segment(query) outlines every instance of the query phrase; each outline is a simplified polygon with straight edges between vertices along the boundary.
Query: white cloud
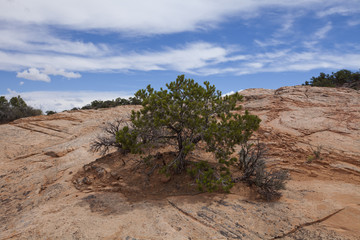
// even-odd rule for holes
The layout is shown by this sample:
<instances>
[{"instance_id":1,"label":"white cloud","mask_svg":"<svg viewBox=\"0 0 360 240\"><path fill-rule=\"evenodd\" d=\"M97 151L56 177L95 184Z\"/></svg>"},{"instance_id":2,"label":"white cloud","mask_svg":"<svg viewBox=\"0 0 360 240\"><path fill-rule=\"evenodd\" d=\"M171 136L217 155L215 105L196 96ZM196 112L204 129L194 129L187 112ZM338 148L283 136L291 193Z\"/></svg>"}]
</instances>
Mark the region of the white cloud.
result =
<instances>
[{"instance_id":1,"label":"white cloud","mask_svg":"<svg viewBox=\"0 0 360 240\"><path fill-rule=\"evenodd\" d=\"M351 26L355 26L360 25L360 20L350 20L352 21L348 21L348 25Z\"/></svg>"},{"instance_id":2,"label":"white cloud","mask_svg":"<svg viewBox=\"0 0 360 240\"><path fill-rule=\"evenodd\" d=\"M13 97L13 96L17 96L18 94L16 91L12 90L9 88L7 88L8 93Z\"/></svg>"},{"instance_id":3,"label":"white cloud","mask_svg":"<svg viewBox=\"0 0 360 240\"><path fill-rule=\"evenodd\" d=\"M51 80L50 76L48 75L61 76L68 78L78 78L82 76L78 73L70 72L68 72L63 69L57 69L50 67L49 67L42 70L40 70L36 68L30 68L21 72L18 72L16 76L19 78L22 78L30 80L39 81L50 82Z\"/></svg>"},{"instance_id":4,"label":"white cloud","mask_svg":"<svg viewBox=\"0 0 360 240\"><path fill-rule=\"evenodd\" d=\"M191 73L196 73L196 69L217 64L224 62L233 61L243 58L243 56L229 56L234 51L214 44L202 42L195 42L174 48L166 48L159 51L135 52L119 54L119 55L99 57L92 57L65 55L48 55L33 53L14 53L10 54L4 51L0 51L0 70L17 69L31 66L30 69L18 74L18 77L23 77L27 79L36 80L50 81L49 77L46 78L47 75L61 75L68 78L80 77L80 75L69 71L119 71L140 70L144 71L157 70L173 70ZM67 69L65 70L54 70L56 65L58 69ZM38 71L45 66L44 70Z\"/></svg>"},{"instance_id":5,"label":"white cloud","mask_svg":"<svg viewBox=\"0 0 360 240\"><path fill-rule=\"evenodd\" d=\"M331 31L332 27L332 25L330 21L329 23L328 23L323 27L321 28L314 34L317 39L321 39L325 38L328 32Z\"/></svg>"},{"instance_id":6,"label":"white cloud","mask_svg":"<svg viewBox=\"0 0 360 240\"><path fill-rule=\"evenodd\" d=\"M105 44L94 44L90 42L84 42L76 40L74 41L58 37L45 26L22 25L17 23L0 24L0 49L27 52L43 52L63 54L100 56L109 53L109 47Z\"/></svg>"},{"instance_id":7,"label":"white cloud","mask_svg":"<svg viewBox=\"0 0 360 240\"><path fill-rule=\"evenodd\" d=\"M359 5L356 1L346 0L329 0L325 2L322 0L299 0L295 1L281 0L245 0L241 1L235 0L199 0L195 1L177 0L154 0L150 1L138 0L125 0L121 1L113 0L105 0L101 1L93 0L64 0L54 3L53 1L41 0L27 0L25 1L3 1L1 5L0 16L0 20L29 24L44 25L57 25L62 27L83 30L94 29L116 31L127 33L142 34L164 34L187 31L192 31L211 27L215 27L219 23L225 21L230 17L235 16L244 17L257 16L261 10L267 8L290 9L315 9L322 8L334 9L340 6L345 6L347 10L354 5Z\"/></svg>"},{"instance_id":8,"label":"white cloud","mask_svg":"<svg viewBox=\"0 0 360 240\"><path fill-rule=\"evenodd\" d=\"M24 82L22 81L20 82L19 83L20 86L24 85Z\"/></svg>"},{"instance_id":9,"label":"white cloud","mask_svg":"<svg viewBox=\"0 0 360 240\"><path fill-rule=\"evenodd\" d=\"M344 53L319 51L303 52L288 51L284 57L284 51L279 51L266 54L259 54L255 55L245 63L239 66L236 73L240 75L264 72L274 72L297 71L306 71L323 68L332 69L340 69L344 68L356 70L360 61L360 54L350 54ZM259 68L260 64L263 67Z\"/></svg>"},{"instance_id":10,"label":"white cloud","mask_svg":"<svg viewBox=\"0 0 360 240\"><path fill-rule=\"evenodd\" d=\"M114 0L97 1L93 0L64 0L57 2L42 0L26 0L21 1L3 1L0 10L0 70L19 72L17 76L25 79L50 82L50 76L62 76L68 78L78 78L82 76L78 72L103 72L107 71L116 72L166 70L205 75L227 73L245 74L268 71L280 71L280 69L308 69L312 66L332 66L339 64L350 68L356 64L346 61L339 63L338 59L350 55L345 52L326 51L300 52L293 50L269 51L268 47L277 47L291 43L291 38L283 39L294 27L295 17L301 15L303 10L322 12L317 9L325 9L321 16L332 14L341 6L343 14L351 8L353 12L360 7L359 1L351 0L300 0L296 1L280 0L225 0L221 1L211 0L188 1L184 0L155 0L151 1L131 0L118 1ZM261 52L246 52L244 48L197 41L169 47L164 46L161 50L124 51L118 44L93 43L70 38L71 32L67 32L74 29L88 33L109 33L135 35L167 34L188 31L200 31L218 27L219 24L231 18L247 18L259 16L262 10L275 9L295 10L276 21L282 26L267 40L255 40L256 44L264 48ZM329 23L314 34L315 38L304 43L308 48L313 47L331 31L333 25ZM319 59L324 53L334 59ZM61 36L62 30L67 34Z\"/></svg>"},{"instance_id":11,"label":"white cloud","mask_svg":"<svg viewBox=\"0 0 360 240\"><path fill-rule=\"evenodd\" d=\"M357 69L360 61L360 54L354 54L342 50L341 52L335 49L324 50L320 48L313 48L307 51L299 51L293 48L270 51L265 49L263 52L251 54L241 54L241 52L234 52L232 47L224 47L213 44L202 42L196 42L174 48L168 48L155 52L135 52L127 53L116 56L108 56L96 58L89 58L80 56L58 55L49 57L45 55L17 53L18 54L10 54L0 51L0 69L8 67L15 68L22 67L25 63L38 68L31 68L22 72L18 73L18 77L23 77L34 80L46 79L50 75L60 75L68 78L79 77L80 75L71 71L73 70L86 71L133 71L171 70L186 73L202 75L208 75L228 73L242 75L263 72L300 71L304 71L321 68L329 68L336 69L340 68ZM41 66L49 64L50 60L52 65L41 70ZM56 70L51 66L58 66L60 70Z\"/></svg>"},{"instance_id":12,"label":"white cloud","mask_svg":"<svg viewBox=\"0 0 360 240\"><path fill-rule=\"evenodd\" d=\"M235 91L231 91L222 95L224 98L224 96L228 96L236 93ZM244 90L242 89L237 91L239 93Z\"/></svg>"},{"instance_id":13,"label":"white cloud","mask_svg":"<svg viewBox=\"0 0 360 240\"><path fill-rule=\"evenodd\" d=\"M133 94L128 92L106 92L84 91L73 92L63 91L46 91L24 92L18 92L8 89L8 94L5 94L6 98L10 99L11 97L20 95L25 101L28 105L37 108L42 109L44 113L46 111L51 110L59 112L65 110L69 110L75 107L81 107L85 105L90 103L95 100L110 100L115 99L119 97L123 98L127 98L133 96Z\"/></svg>"},{"instance_id":14,"label":"white cloud","mask_svg":"<svg viewBox=\"0 0 360 240\"><path fill-rule=\"evenodd\" d=\"M34 68L30 68L27 70L22 71L24 72L18 72L16 76L19 78L22 78L30 80L39 81L50 82L50 78L48 75L41 72L38 69Z\"/></svg>"},{"instance_id":15,"label":"white cloud","mask_svg":"<svg viewBox=\"0 0 360 240\"><path fill-rule=\"evenodd\" d=\"M323 11L319 11L317 14L318 17L325 17L331 15L337 14L341 15L345 15L345 16L350 14L355 13L360 11L360 5L358 1L358 4L352 4L350 3L354 3L354 1L349 1L349 3L352 5L345 6L341 6L331 7Z\"/></svg>"},{"instance_id":16,"label":"white cloud","mask_svg":"<svg viewBox=\"0 0 360 240\"><path fill-rule=\"evenodd\" d=\"M262 41L255 39L254 42L261 47L262 47L266 48L264 47L275 46L285 44L285 42L277 39L271 39L264 41Z\"/></svg>"},{"instance_id":17,"label":"white cloud","mask_svg":"<svg viewBox=\"0 0 360 240\"><path fill-rule=\"evenodd\" d=\"M52 67L48 67L44 69L43 72L48 75L61 76L68 78L80 78L81 76L81 74L72 72L68 72L63 69L56 69Z\"/></svg>"}]
</instances>

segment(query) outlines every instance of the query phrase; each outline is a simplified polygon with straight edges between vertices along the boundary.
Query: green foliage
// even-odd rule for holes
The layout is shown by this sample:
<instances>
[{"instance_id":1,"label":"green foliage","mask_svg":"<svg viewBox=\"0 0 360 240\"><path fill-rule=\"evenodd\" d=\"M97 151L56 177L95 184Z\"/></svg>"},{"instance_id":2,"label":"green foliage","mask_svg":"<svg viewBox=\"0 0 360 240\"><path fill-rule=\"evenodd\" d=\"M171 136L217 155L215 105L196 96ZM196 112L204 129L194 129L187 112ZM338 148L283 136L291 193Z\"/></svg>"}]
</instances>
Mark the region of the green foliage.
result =
<instances>
[{"instance_id":1,"label":"green foliage","mask_svg":"<svg viewBox=\"0 0 360 240\"><path fill-rule=\"evenodd\" d=\"M216 190L221 189L227 192L233 187L234 183L231 177L229 168L223 167L221 169L217 169L216 166L211 166L208 162L204 161L199 162L195 163L191 167L186 170L195 180L197 184L200 191L205 191L212 192Z\"/></svg>"},{"instance_id":2,"label":"green foliage","mask_svg":"<svg viewBox=\"0 0 360 240\"><path fill-rule=\"evenodd\" d=\"M320 87L346 87L355 89L359 90L360 88L360 72L352 72L348 70L344 69L334 72L331 75L321 72L319 76L317 77L312 77L310 82L306 81L304 85L308 85Z\"/></svg>"},{"instance_id":3,"label":"green foliage","mask_svg":"<svg viewBox=\"0 0 360 240\"><path fill-rule=\"evenodd\" d=\"M321 146L317 146L316 149L313 149L310 145L310 148L313 154L309 156L308 157L306 162L309 163L313 162L315 160L320 160L322 159L321 154L322 146L320 145Z\"/></svg>"},{"instance_id":4,"label":"green foliage","mask_svg":"<svg viewBox=\"0 0 360 240\"><path fill-rule=\"evenodd\" d=\"M137 153L141 153L141 151L139 147L140 145L137 140L138 138L137 132L135 131L134 131L127 126L124 127L116 133L116 141L121 144L121 148L126 152Z\"/></svg>"},{"instance_id":5,"label":"green foliage","mask_svg":"<svg viewBox=\"0 0 360 240\"><path fill-rule=\"evenodd\" d=\"M38 109L35 109L27 105L25 101L19 96L15 97L12 97L9 102L5 97L6 96L0 96L0 123L5 123L10 122L17 119L25 117L40 115L42 114L42 111Z\"/></svg>"},{"instance_id":6,"label":"green foliage","mask_svg":"<svg viewBox=\"0 0 360 240\"><path fill-rule=\"evenodd\" d=\"M309 155L306 160L306 163L312 163L314 161L315 157L313 155Z\"/></svg>"},{"instance_id":7,"label":"green foliage","mask_svg":"<svg viewBox=\"0 0 360 240\"><path fill-rule=\"evenodd\" d=\"M204 82L204 87L191 79L185 79L183 74L173 82L166 84L167 89L154 90L150 85L145 89L139 90L134 96L141 101L143 108L139 111L133 111L131 117L131 126L122 128L117 135L117 142L127 150L136 153L153 147L158 144L173 145L177 151L176 157L166 165L163 172L170 173L179 173L186 169L189 164L187 157L202 141L206 151L214 153L219 162L213 168L203 162L196 165L192 171L197 171L197 182L207 190L211 191L220 186L227 191L232 186L231 181L230 167L236 159L230 157L235 152L235 146L248 140L254 131L258 129L261 120L256 116L250 115L246 110L243 115L233 112L242 109L236 104L243 99L238 93L228 96L222 96L220 91L208 82Z\"/></svg>"},{"instance_id":8,"label":"green foliage","mask_svg":"<svg viewBox=\"0 0 360 240\"><path fill-rule=\"evenodd\" d=\"M52 115L57 113L58 112L54 111L49 110L51 111L46 111L46 115Z\"/></svg>"}]
</instances>

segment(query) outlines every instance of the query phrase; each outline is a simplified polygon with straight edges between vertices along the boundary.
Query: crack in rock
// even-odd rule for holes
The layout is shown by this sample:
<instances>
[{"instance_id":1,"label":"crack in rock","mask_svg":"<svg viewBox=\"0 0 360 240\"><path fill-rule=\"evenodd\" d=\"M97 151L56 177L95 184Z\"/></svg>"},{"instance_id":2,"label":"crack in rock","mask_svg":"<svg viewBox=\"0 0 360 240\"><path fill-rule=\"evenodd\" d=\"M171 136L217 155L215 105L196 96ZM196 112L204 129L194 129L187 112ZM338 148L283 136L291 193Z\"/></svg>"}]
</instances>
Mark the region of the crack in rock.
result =
<instances>
[{"instance_id":1,"label":"crack in rock","mask_svg":"<svg viewBox=\"0 0 360 240\"><path fill-rule=\"evenodd\" d=\"M288 232L278 236L275 236L272 240L276 239L280 239L285 237L307 226L308 226L322 222L326 220L340 212L344 210L346 208L342 208L334 212L333 213L322 218L314 221L301 224L297 226Z\"/></svg>"}]
</instances>

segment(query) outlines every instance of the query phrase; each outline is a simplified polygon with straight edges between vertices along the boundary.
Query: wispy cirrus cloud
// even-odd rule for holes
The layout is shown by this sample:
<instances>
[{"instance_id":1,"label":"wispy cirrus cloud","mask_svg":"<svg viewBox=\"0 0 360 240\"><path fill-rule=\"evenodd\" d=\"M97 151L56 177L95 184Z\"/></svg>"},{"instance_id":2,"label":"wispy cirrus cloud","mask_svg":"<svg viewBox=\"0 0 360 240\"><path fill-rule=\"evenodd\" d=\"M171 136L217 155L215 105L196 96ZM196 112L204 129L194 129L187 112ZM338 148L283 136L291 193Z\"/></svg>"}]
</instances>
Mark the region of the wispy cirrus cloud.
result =
<instances>
[{"instance_id":1,"label":"wispy cirrus cloud","mask_svg":"<svg viewBox=\"0 0 360 240\"><path fill-rule=\"evenodd\" d=\"M37 0L21 1L20 5L17 1L3 1L0 13L0 20L24 24L47 25L56 25L66 28L82 30L87 30L92 29L114 31L137 34L165 34L188 31L192 31L216 27L220 23L225 21L232 17L249 18L258 16L262 10L270 9L272 8L294 10L305 9L316 9L319 16L324 16L336 12L343 12L359 10L359 3L355 0L300 0L296 1L280 0L245 0L241 1L235 0L225 0L221 1L207 0L188 1L180 0L166 1L168 0L155 0L151 1L133 0L118 1L114 0L104 0L100 2L95 0L76 0L78 1L64 0L56 3L49 1Z\"/></svg>"},{"instance_id":2,"label":"wispy cirrus cloud","mask_svg":"<svg viewBox=\"0 0 360 240\"><path fill-rule=\"evenodd\" d=\"M47 26L23 25L17 23L7 24L0 25L0 48L8 51L25 52L35 52L79 55L90 55L97 56L109 53L109 47L105 44L95 44L91 42L85 42L77 40L70 40L63 37L59 37L55 32L49 30Z\"/></svg>"},{"instance_id":3,"label":"wispy cirrus cloud","mask_svg":"<svg viewBox=\"0 0 360 240\"><path fill-rule=\"evenodd\" d=\"M182 0L167 1L163 0L146 1L134 0L119 1L111 0L98 1L92 0L64 0L56 3L42 0L29 0L27 1L4 1L0 10L0 40L0 70L17 72L17 77L30 80L50 82L52 76L62 76L66 78L79 78L83 72L174 71L203 75L227 73L236 74L247 74L268 71L302 70L336 66L352 67L356 65L345 59L351 55L356 61L358 56L346 51L326 50L313 48L330 33L333 27L330 20L326 25L312 33L308 33L311 37L306 41L293 37L297 18L307 13L316 13L319 19L335 14L347 15L359 11L360 3L354 0L301 0L297 1L279 0L240 1L234 0L215 1L211 0L186 1ZM277 27L266 39L256 38L252 42L263 49L253 50L252 46L230 45L199 39L172 44L164 43L159 47L142 49L130 48L114 41L107 41L102 37L112 33L127 39L148 38L184 32L204 32L216 29L223 23L235 19L254 19L273 9L287 12L274 21ZM92 34L91 38L85 40L81 38L81 34ZM289 46L302 44L306 50ZM333 59L323 59L316 54L329 56ZM339 59L346 60L341 63Z\"/></svg>"},{"instance_id":4,"label":"wispy cirrus cloud","mask_svg":"<svg viewBox=\"0 0 360 240\"><path fill-rule=\"evenodd\" d=\"M188 72L195 72L196 69L220 63L237 60L239 56L235 59L230 54L234 51L214 44L203 42L195 42L174 48L169 47L159 51L127 52L116 55L112 55L100 57L66 55L62 54L52 55L47 55L36 53L8 53L4 51L0 51L0 69L4 70L8 68L17 69L22 67L33 66L32 71L26 70L23 75L28 75L32 73L37 74L44 74L61 75L69 78L81 76L72 72L66 72L75 70L80 71L125 71L138 70L145 71L170 69L172 70ZM42 71L36 70L46 66ZM54 69L67 69L67 71Z\"/></svg>"},{"instance_id":5,"label":"wispy cirrus cloud","mask_svg":"<svg viewBox=\"0 0 360 240\"><path fill-rule=\"evenodd\" d=\"M328 22L325 26L321 28L314 34L315 38L320 39L321 39L325 38L327 33L330 31L331 31L332 27L332 23L330 22Z\"/></svg>"},{"instance_id":6,"label":"wispy cirrus cloud","mask_svg":"<svg viewBox=\"0 0 360 240\"><path fill-rule=\"evenodd\" d=\"M353 4L357 2L356 1L352 1L350 0L347 4L330 7L324 10L319 11L316 15L319 17L325 17L331 15L336 15L334 14L340 15L344 15L344 16L359 12L360 11L360 7L359 4Z\"/></svg>"}]
</instances>

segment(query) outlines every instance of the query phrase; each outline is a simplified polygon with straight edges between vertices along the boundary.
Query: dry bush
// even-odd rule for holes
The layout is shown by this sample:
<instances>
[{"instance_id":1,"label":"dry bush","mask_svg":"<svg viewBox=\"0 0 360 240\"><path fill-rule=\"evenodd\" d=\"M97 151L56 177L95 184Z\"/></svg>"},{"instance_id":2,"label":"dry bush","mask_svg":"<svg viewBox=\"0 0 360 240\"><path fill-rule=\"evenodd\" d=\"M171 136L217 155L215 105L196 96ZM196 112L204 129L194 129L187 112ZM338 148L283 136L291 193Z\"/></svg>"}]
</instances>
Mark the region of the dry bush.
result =
<instances>
[{"instance_id":1,"label":"dry bush","mask_svg":"<svg viewBox=\"0 0 360 240\"><path fill-rule=\"evenodd\" d=\"M251 144L246 142L242 146L242 148L239 154L239 160L237 164L238 168L242 171L242 176L233 180L236 182L243 181L247 183L251 186L253 185L256 186L258 192L262 198L268 201L275 200L282 196L280 190L285 189L285 183L289 178L287 171L283 170L275 170L267 171L266 168L265 159L264 161L265 148L264 144L259 143Z\"/></svg>"},{"instance_id":2,"label":"dry bush","mask_svg":"<svg viewBox=\"0 0 360 240\"><path fill-rule=\"evenodd\" d=\"M96 139L93 140L90 146L90 150L93 152L99 152L103 156L105 155L113 148L120 152L124 152L123 151L122 145L118 142L116 140L116 136L117 132L125 126L126 126L130 125L123 119L117 119L113 122L108 122L103 128L103 133L102 135L98 135Z\"/></svg>"}]
</instances>

